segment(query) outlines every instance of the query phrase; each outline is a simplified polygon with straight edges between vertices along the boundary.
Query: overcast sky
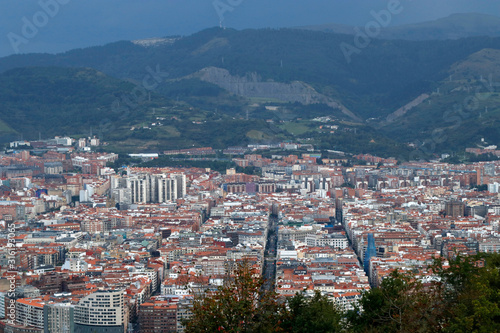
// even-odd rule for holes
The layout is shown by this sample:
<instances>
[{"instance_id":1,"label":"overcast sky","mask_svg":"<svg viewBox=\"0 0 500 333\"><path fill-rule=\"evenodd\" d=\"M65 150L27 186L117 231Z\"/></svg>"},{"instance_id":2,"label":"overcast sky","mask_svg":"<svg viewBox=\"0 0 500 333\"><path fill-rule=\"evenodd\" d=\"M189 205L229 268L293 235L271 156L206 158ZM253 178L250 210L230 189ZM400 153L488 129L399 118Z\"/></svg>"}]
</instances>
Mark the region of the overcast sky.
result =
<instances>
[{"instance_id":1,"label":"overcast sky","mask_svg":"<svg viewBox=\"0 0 500 333\"><path fill-rule=\"evenodd\" d=\"M249 28L284 27L330 23L338 23L352 25L364 25L371 19L370 10L378 11L387 8L388 3L395 0L0 0L0 57L15 53L45 52L54 53L76 48L98 45L120 40L128 40L175 35L188 35L209 27L218 26L222 17L224 26L240 29ZM437 19L455 13L473 12L500 15L500 0L400 0L404 10L392 19L391 26ZM42 3L52 4L46 8L50 15L45 14L42 10Z\"/></svg>"}]
</instances>

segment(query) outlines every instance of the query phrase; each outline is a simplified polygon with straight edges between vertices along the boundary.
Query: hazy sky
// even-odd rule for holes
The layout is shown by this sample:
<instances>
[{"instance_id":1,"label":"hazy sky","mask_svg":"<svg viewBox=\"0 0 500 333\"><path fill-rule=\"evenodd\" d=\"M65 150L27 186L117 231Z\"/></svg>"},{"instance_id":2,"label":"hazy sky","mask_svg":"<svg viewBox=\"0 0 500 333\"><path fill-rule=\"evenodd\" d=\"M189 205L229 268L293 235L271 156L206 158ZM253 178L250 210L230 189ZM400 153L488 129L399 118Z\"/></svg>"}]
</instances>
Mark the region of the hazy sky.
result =
<instances>
[{"instance_id":1,"label":"hazy sky","mask_svg":"<svg viewBox=\"0 0 500 333\"><path fill-rule=\"evenodd\" d=\"M127 40L174 35L187 35L209 27L218 26L222 17L225 26L238 29L272 27L285 27L329 23L339 23L353 25L364 25L371 19L370 10L378 11L387 8L389 2L398 0L0 0L0 57L18 52L22 53L39 52L60 52L75 48L99 45L120 40ZM392 19L391 25L397 25L432 20L455 13L475 12L500 15L500 0L400 0L404 10ZM219 15L215 5L223 15Z\"/></svg>"}]
</instances>

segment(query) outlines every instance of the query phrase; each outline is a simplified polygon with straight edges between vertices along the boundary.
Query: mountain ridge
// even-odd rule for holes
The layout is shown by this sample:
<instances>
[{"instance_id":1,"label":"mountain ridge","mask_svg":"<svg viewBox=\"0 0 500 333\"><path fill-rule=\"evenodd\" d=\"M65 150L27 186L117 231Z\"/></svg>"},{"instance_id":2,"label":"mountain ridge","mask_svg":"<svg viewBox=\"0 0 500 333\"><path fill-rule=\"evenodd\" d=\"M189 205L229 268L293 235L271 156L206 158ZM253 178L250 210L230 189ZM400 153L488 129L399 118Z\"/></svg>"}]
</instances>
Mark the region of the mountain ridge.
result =
<instances>
[{"instance_id":1,"label":"mountain ridge","mask_svg":"<svg viewBox=\"0 0 500 333\"><path fill-rule=\"evenodd\" d=\"M295 81L287 84L278 82L268 81L264 83L257 73L248 73L245 77L231 76L228 70L214 67L209 67L201 70L198 74L201 80L215 84L224 89L232 93L249 98L262 98L277 99L281 101L291 103L298 102L305 105L314 104L324 104L334 109L338 109L352 120L359 121L362 120L354 114L339 102L317 92L311 86L299 81Z\"/></svg>"},{"instance_id":2,"label":"mountain ridge","mask_svg":"<svg viewBox=\"0 0 500 333\"><path fill-rule=\"evenodd\" d=\"M500 17L492 15L476 13L457 13L436 20L404 25L383 27L377 35L372 38L393 40L397 39L417 41L432 40L458 39L462 38L482 36L500 37ZM301 29L334 33L353 35L357 33L354 26L338 24L322 24L318 25L314 25L294 27L296 29ZM357 28L362 30L362 26Z\"/></svg>"},{"instance_id":3,"label":"mountain ridge","mask_svg":"<svg viewBox=\"0 0 500 333\"><path fill-rule=\"evenodd\" d=\"M174 147L197 144L213 144L219 147L231 142L231 138L225 137L215 143L199 135L202 128L212 133L211 128L222 128L232 120L232 126L241 126L241 134L235 142L244 143L253 138L275 140L290 139L300 132L303 138L311 137L317 140L327 140L322 135L327 133L313 124L273 125L272 121L301 119L310 120L314 117L331 116L342 122L349 111L365 122L362 126L373 126L377 133L369 130L369 136L388 135L403 143L426 138L431 130L447 127L439 125L444 110L452 108L454 103L467 97L467 79L480 86L480 76L499 72L500 38L486 37L473 37L456 40L432 41L374 40L353 57L353 62L347 62L340 47L341 43L353 43L353 36L292 29L237 30L213 28L167 43L161 42L153 46L124 41L97 47L74 50L56 55L20 55L0 58L0 76L15 68L45 67L73 70L83 67L91 68L116 80L126 80L129 86L123 93L128 93L153 77L161 76L162 80L151 92L154 102L169 106L163 112L168 119L183 119L178 123L174 121L162 129L147 129L154 120L154 109L145 104L133 122L120 124L121 128L110 136L145 140L150 137L158 138L156 145ZM264 121L252 128L244 121L253 118ZM44 108L42 95L30 109ZM10 83L4 82L7 92L16 78L10 78ZM447 94L447 99L439 99L436 91ZM7 112L0 120L9 125ZM431 96L423 102L417 99L425 94ZM445 80L454 75L451 85ZM76 91L73 99L78 101L79 95ZM279 104L273 104L272 99L281 100ZM19 84L30 86L30 80ZM383 122L392 119L390 127ZM475 122L479 126L484 126L484 122ZM461 146L468 136L463 136ZM346 133L353 129L345 128Z\"/></svg>"},{"instance_id":4,"label":"mountain ridge","mask_svg":"<svg viewBox=\"0 0 500 333\"><path fill-rule=\"evenodd\" d=\"M432 83L447 76L448 67L473 53L486 48L500 49L500 38L476 37L464 40L419 42L374 40L348 63L345 58L340 47L341 43L352 43L351 36L296 30L249 30L239 31L214 28L177 40L173 44L161 45L153 48L136 45L131 42L119 42L100 47L76 50L56 55L20 55L0 59L0 72L16 67L39 66L91 67L115 78L141 80L149 73L145 69L158 67L172 78L181 78L209 67L218 67L228 70L231 75L242 77L250 73L257 73L263 81L272 80L283 83L301 81L311 86L319 93L338 101L359 117L366 119L375 116L385 116L432 89Z\"/></svg>"}]
</instances>

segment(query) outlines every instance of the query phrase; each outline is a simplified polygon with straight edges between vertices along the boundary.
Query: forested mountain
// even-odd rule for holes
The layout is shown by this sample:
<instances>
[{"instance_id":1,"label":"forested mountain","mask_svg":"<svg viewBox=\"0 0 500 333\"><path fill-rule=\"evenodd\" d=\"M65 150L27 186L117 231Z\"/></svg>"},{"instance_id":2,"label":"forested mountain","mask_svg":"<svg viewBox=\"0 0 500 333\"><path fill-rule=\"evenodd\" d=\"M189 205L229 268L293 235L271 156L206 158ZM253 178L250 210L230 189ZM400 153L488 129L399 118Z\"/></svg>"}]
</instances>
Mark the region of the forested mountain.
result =
<instances>
[{"instance_id":1,"label":"forested mountain","mask_svg":"<svg viewBox=\"0 0 500 333\"><path fill-rule=\"evenodd\" d=\"M496 16L476 13L469 13L465 14L455 14L432 21L398 26L385 26L376 37L380 39L426 40L440 40L455 39L479 36L485 36L500 37L500 17ZM302 29L334 33L349 34L356 34L355 30L353 26L334 24L319 25L299 27L296 29ZM378 19L383 19L382 23L389 23L392 17L378 16L373 16L373 20Z\"/></svg>"},{"instance_id":2,"label":"forested mountain","mask_svg":"<svg viewBox=\"0 0 500 333\"><path fill-rule=\"evenodd\" d=\"M85 68L31 67L10 70L0 75L0 120L0 138L4 141L22 139L34 140L40 137L46 138L58 135L87 136L91 133L115 144L114 149L121 151L149 150L156 151L167 148L175 149L196 146L213 146L217 148L224 148L233 144L246 144L252 140L276 139L275 136L283 133L282 139L289 138L286 133L278 128L272 128L264 120L248 121L233 118L239 107L246 102L225 93L220 89L207 83L186 80L183 84L176 84L174 89L167 85L162 88L165 95L181 96L182 98L172 100L153 90L149 90L134 81L129 82L113 78L93 69ZM212 99L218 99L219 112L207 110ZM203 108L198 107L199 99L204 99ZM186 94L199 96L187 98Z\"/></svg>"},{"instance_id":3,"label":"forested mountain","mask_svg":"<svg viewBox=\"0 0 500 333\"><path fill-rule=\"evenodd\" d=\"M294 138L298 134L279 122L305 120L324 115L357 124L359 131L379 138L376 142L388 140L403 143L425 141L434 130L451 129L446 142L439 140L438 150L455 148L455 141L450 141L455 128L447 111L455 104L475 95L474 89L486 88L482 81L491 80L491 88L479 93L489 93L488 98L481 100L480 108L489 110L491 116L495 115L498 77L500 37L472 37L463 39L414 41L370 39L363 45L350 35L291 29L236 30L213 28L185 37L169 37L157 44L123 41L103 46L75 50L58 55L40 54L16 55L0 59L0 82L6 88L1 91L3 104L0 117L4 134L43 131L62 134L78 128L78 133L91 126L98 126L104 115L113 114L113 104L136 89L147 90L147 96L134 106L133 118L121 117L113 127L122 128L123 132L115 131L108 138L129 137L131 127L147 128L159 117L189 120L192 127L195 122L217 121L222 125L227 119L244 123L248 119L262 119L261 125L248 129L240 139L215 140L220 145L242 144L252 141L272 141ZM167 139L170 148L214 143L202 136L202 144L189 136L191 129L171 125L167 136L148 130L139 136L156 142L146 147L164 147ZM478 121L481 113L475 112L459 125L478 130L456 144L457 148L476 140L483 127L491 129L490 142L500 139L493 121ZM299 137L318 137L318 129L308 124ZM49 114L66 114L47 124L39 122L40 114ZM81 81L81 68L95 69L93 80ZM39 98L17 97L31 92L33 96L41 91ZM161 109L181 112L176 116L171 111L153 115ZM55 89L45 81L51 81L62 89ZM326 136L319 142L330 142ZM62 68L74 68L66 73ZM263 120L275 120L273 125ZM70 118L73 126L66 126ZM82 114L91 115L83 120Z\"/></svg>"},{"instance_id":4,"label":"forested mountain","mask_svg":"<svg viewBox=\"0 0 500 333\"><path fill-rule=\"evenodd\" d=\"M22 136L26 139L33 139L41 134L45 136L53 135L90 133L91 126L97 131L102 119L103 114L121 94L129 93L135 87L129 83L109 77L102 73L92 69L78 69L54 67L46 67L44 68L19 68L0 74L0 115L3 125L0 132L2 136ZM123 121L118 116L116 122ZM137 114L141 113L139 108Z\"/></svg>"},{"instance_id":5,"label":"forested mountain","mask_svg":"<svg viewBox=\"0 0 500 333\"><path fill-rule=\"evenodd\" d=\"M419 104L407 109L406 113L398 117L386 118L382 130L390 136L399 138L405 141L412 142L418 140L422 142L427 141L428 146L433 145L435 151L452 151L460 148L471 147L482 143L483 138L487 143L496 144L500 143L500 50L485 49L475 53L450 67L447 78L436 82L434 90L429 92Z\"/></svg>"},{"instance_id":6,"label":"forested mountain","mask_svg":"<svg viewBox=\"0 0 500 333\"><path fill-rule=\"evenodd\" d=\"M91 67L117 78L130 78L141 80L148 74L147 68L159 68L171 78L179 78L196 72L208 67L216 67L226 69L233 75L243 76L255 72L264 80L272 80L280 82L302 81L314 87L318 92L341 99L346 107L362 118L385 115L432 88L435 82L446 77L449 67L474 53L486 48L500 49L500 38L480 37L457 40L419 42L374 40L346 58L341 46L349 45L356 47L352 36L286 29L280 30L246 30L242 31L214 28L177 40L171 44L165 44L154 47L145 47L129 42L119 42L104 46L72 51L57 55L18 55L0 59L0 72L17 67L42 66Z\"/></svg>"}]
</instances>

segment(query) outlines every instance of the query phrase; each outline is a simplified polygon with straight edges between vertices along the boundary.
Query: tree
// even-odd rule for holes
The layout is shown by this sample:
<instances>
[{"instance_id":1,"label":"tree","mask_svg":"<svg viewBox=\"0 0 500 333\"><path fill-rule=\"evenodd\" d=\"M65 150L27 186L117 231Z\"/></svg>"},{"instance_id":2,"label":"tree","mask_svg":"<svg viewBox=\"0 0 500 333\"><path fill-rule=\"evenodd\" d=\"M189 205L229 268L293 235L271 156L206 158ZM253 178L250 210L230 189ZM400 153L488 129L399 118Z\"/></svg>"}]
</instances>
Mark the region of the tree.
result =
<instances>
[{"instance_id":1,"label":"tree","mask_svg":"<svg viewBox=\"0 0 500 333\"><path fill-rule=\"evenodd\" d=\"M248 261L237 264L234 274L214 293L209 293L204 296L196 297L192 308L193 315L192 319L186 323L186 332L190 333L207 332L282 332L281 324L285 310L283 305L278 302L277 294L272 291L268 291L263 288L263 278L255 278L255 271Z\"/></svg>"},{"instance_id":2,"label":"tree","mask_svg":"<svg viewBox=\"0 0 500 333\"><path fill-rule=\"evenodd\" d=\"M432 278L423 278L418 270L404 271L394 271L381 282L379 287L363 293L358 305L353 311L342 313L324 296L318 292L311 298L307 298L302 292L280 305L276 293L263 290L263 280L255 278L254 271L248 262L238 264L234 274L217 291L206 296L196 298L193 309L193 319L187 323L187 332L289 332L296 333L319 332L494 332L500 332L500 254L482 254L476 256L466 257L457 256L447 262L439 258L427 269Z\"/></svg>"},{"instance_id":3,"label":"tree","mask_svg":"<svg viewBox=\"0 0 500 333\"><path fill-rule=\"evenodd\" d=\"M381 286L364 293L357 308L350 312L347 316L350 327L354 332L429 332L438 331L442 310L441 300L438 296L441 289L438 283L423 284L412 272L402 273L395 270L381 282Z\"/></svg>"},{"instance_id":4,"label":"tree","mask_svg":"<svg viewBox=\"0 0 500 333\"><path fill-rule=\"evenodd\" d=\"M364 293L356 310L348 313L346 317L350 330L357 332L491 332L500 332L500 254L484 254L468 257L457 256L446 265L442 259L436 261L429 267L432 271L434 279L427 282L419 277L416 272L402 272L394 271L382 281L380 286Z\"/></svg>"},{"instance_id":5,"label":"tree","mask_svg":"<svg viewBox=\"0 0 500 333\"><path fill-rule=\"evenodd\" d=\"M500 277L499 269L500 265L500 255L496 253L494 254L481 254L471 257L466 257L458 256L450 262L449 268L444 269L438 265L437 272L441 278L445 286L442 297L446 303L445 321L443 327L443 332L496 332L500 331Z\"/></svg>"},{"instance_id":6,"label":"tree","mask_svg":"<svg viewBox=\"0 0 500 333\"><path fill-rule=\"evenodd\" d=\"M288 300L288 306L287 319L283 322L283 327L287 332L300 333L326 333L339 332L342 330L341 321L343 313L339 311L333 302L329 301L326 296L322 296L317 290L312 298L308 298L302 293L298 293L293 297Z\"/></svg>"}]
</instances>

